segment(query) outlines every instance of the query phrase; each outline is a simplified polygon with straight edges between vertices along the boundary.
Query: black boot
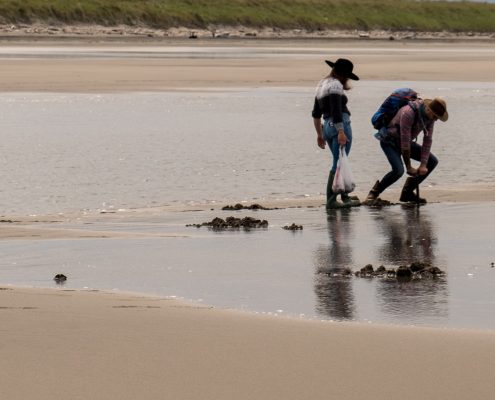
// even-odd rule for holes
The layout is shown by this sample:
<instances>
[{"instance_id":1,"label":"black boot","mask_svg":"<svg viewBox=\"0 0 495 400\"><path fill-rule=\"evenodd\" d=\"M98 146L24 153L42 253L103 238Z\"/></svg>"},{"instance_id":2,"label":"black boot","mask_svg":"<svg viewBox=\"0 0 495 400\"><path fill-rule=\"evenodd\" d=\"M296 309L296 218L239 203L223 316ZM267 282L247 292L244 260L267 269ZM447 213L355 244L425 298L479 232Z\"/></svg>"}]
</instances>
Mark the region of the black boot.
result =
<instances>
[{"instance_id":1,"label":"black boot","mask_svg":"<svg viewBox=\"0 0 495 400\"><path fill-rule=\"evenodd\" d=\"M347 193L343 193L342 192L341 197L343 204L349 207L354 207L362 205L358 197L356 196L349 196L349 194Z\"/></svg>"},{"instance_id":2,"label":"black boot","mask_svg":"<svg viewBox=\"0 0 495 400\"><path fill-rule=\"evenodd\" d=\"M380 183L381 182L377 180L375 184L368 194L365 200L365 204L369 204L374 202L374 201L378 199L379 195L381 192L379 188Z\"/></svg>"},{"instance_id":3,"label":"black boot","mask_svg":"<svg viewBox=\"0 0 495 400\"><path fill-rule=\"evenodd\" d=\"M400 200L402 202L408 202L422 204L426 204L426 199L419 197L418 194L413 191L418 188L419 183L416 177L408 177L405 183L401 193Z\"/></svg>"},{"instance_id":4,"label":"black boot","mask_svg":"<svg viewBox=\"0 0 495 400\"><path fill-rule=\"evenodd\" d=\"M337 199L338 194L334 193L332 189L333 182L334 178L334 172L330 171L327 184L327 197L326 208L329 209L335 209L347 207L342 203L338 202Z\"/></svg>"}]
</instances>

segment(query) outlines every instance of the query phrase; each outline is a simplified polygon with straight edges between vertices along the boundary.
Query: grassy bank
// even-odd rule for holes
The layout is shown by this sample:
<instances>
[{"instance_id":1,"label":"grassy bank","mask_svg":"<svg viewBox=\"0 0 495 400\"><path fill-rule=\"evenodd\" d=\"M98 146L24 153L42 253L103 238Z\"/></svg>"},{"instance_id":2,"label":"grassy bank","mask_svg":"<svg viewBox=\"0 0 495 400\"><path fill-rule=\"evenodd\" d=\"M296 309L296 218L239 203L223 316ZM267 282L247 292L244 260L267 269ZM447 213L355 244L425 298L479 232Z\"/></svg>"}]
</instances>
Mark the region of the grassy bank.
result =
<instances>
[{"instance_id":1,"label":"grassy bank","mask_svg":"<svg viewBox=\"0 0 495 400\"><path fill-rule=\"evenodd\" d=\"M167 28L181 26L200 28L207 28L213 25L220 25L256 27L276 27L284 29L296 28L313 30L326 29L391 29L395 30L440 31L444 30L456 32L468 31L487 32L495 32L495 4L459 2L400 0L120 0L83 0L79 1L55 0L1 0L0 5L0 22L13 24L20 23L74 24L78 23L97 24L110 26L122 24L131 25L141 25L157 28Z\"/></svg>"}]
</instances>

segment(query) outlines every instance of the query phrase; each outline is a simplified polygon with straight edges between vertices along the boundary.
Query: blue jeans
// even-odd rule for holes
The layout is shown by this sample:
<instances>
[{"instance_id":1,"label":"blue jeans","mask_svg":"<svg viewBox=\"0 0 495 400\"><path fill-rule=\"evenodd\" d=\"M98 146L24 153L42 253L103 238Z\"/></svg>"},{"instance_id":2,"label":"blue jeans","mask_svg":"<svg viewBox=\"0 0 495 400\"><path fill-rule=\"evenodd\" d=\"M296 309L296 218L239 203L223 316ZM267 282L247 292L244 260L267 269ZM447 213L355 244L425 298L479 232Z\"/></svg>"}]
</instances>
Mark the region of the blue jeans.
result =
<instances>
[{"instance_id":1,"label":"blue jeans","mask_svg":"<svg viewBox=\"0 0 495 400\"><path fill-rule=\"evenodd\" d=\"M389 138L390 139L381 140L380 145L388 160L392 168L393 169L383 177L379 184L379 191L382 192L391 185L401 178L405 171L404 164L403 164L400 146L398 139L394 140ZM426 165L428 171L427 174L418 176L418 184L425 180L438 164L438 160L431 152ZM415 142L411 142L410 149L410 158L420 162L421 159L421 154L422 146Z\"/></svg>"},{"instance_id":2,"label":"blue jeans","mask_svg":"<svg viewBox=\"0 0 495 400\"><path fill-rule=\"evenodd\" d=\"M335 173L339 156L339 151L340 147L337 140L338 132L330 117L329 119L324 120L323 131L323 136L326 141L331 152L333 157L333 162L331 171ZM350 117L348 113L343 113L344 132L348 140L345 146L346 153L349 154L351 148L352 142L352 133Z\"/></svg>"}]
</instances>

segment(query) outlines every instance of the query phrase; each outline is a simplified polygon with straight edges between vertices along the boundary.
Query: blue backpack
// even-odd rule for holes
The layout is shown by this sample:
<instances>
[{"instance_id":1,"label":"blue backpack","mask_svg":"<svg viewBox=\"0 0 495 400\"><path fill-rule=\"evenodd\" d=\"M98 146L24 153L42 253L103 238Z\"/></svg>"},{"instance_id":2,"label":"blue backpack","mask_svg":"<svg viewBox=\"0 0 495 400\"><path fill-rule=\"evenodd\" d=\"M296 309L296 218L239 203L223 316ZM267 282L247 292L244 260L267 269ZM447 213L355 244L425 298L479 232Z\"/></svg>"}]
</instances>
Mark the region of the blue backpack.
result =
<instances>
[{"instance_id":1,"label":"blue backpack","mask_svg":"<svg viewBox=\"0 0 495 400\"><path fill-rule=\"evenodd\" d=\"M387 127L388 125L400 108L406 105L410 102L418 99L418 93L412 89L408 88L400 88L393 91L385 100L379 108L374 114L371 119L371 123L375 129L379 130L384 127Z\"/></svg>"}]
</instances>

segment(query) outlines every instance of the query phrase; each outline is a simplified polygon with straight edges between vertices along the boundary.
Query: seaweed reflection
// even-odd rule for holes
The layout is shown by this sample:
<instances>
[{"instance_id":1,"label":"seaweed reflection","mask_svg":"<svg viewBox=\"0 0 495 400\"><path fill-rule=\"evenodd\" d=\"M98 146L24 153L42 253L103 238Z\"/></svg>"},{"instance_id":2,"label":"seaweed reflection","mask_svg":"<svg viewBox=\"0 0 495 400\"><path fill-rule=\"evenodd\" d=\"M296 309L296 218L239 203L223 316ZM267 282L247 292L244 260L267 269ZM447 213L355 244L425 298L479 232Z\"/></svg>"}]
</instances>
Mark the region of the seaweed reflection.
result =
<instances>
[{"instance_id":1,"label":"seaweed reflection","mask_svg":"<svg viewBox=\"0 0 495 400\"><path fill-rule=\"evenodd\" d=\"M339 210L329 210L327 219L328 231L330 242L328 246L322 245L316 250L315 257L315 280L314 289L317 297L316 308L317 313L341 320L354 318L355 309L351 278L342 276L343 271L352 264L352 247L351 243L352 229L352 223L350 223L353 211L350 209L343 209Z\"/></svg>"}]
</instances>

